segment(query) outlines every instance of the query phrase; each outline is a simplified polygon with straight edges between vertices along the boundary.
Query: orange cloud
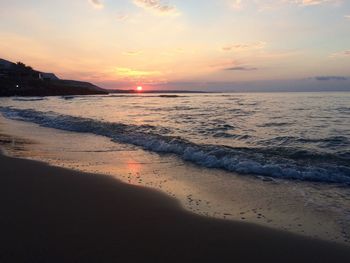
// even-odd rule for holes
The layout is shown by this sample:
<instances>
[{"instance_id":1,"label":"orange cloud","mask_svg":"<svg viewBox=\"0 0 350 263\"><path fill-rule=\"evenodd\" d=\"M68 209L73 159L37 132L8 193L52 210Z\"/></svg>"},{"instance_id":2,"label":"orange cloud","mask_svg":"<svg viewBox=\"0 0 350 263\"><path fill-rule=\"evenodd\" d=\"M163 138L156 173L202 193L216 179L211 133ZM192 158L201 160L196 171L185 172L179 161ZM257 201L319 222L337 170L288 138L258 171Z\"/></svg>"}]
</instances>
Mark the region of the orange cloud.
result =
<instances>
[{"instance_id":1,"label":"orange cloud","mask_svg":"<svg viewBox=\"0 0 350 263\"><path fill-rule=\"evenodd\" d=\"M123 53L124 55L131 56L135 56L143 54L142 53L142 51L137 50L135 51L128 51Z\"/></svg>"},{"instance_id":2,"label":"orange cloud","mask_svg":"<svg viewBox=\"0 0 350 263\"><path fill-rule=\"evenodd\" d=\"M116 70L117 75L126 79L138 79L147 77L151 77L160 75L160 73L159 71L155 71L139 70L129 68L118 67Z\"/></svg>"}]
</instances>

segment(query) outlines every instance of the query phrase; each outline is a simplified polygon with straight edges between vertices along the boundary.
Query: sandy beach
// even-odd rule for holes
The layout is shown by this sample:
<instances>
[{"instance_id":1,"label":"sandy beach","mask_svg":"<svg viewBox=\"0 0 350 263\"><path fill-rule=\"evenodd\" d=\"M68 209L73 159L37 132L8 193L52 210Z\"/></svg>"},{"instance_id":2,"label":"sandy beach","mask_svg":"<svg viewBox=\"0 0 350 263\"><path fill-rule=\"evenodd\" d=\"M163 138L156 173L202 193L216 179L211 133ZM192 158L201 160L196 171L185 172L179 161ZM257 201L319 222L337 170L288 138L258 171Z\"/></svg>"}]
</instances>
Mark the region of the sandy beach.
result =
<instances>
[{"instance_id":1,"label":"sandy beach","mask_svg":"<svg viewBox=\"0 0 350 263\"><path fill-rule=\"evenodd\" d=\"M250 262L350 262L350 249L346 246L304 237L255 225L208 218L192 214L182 209L176 201L158 192L136 186L127 185L107 176L82 173L66 169L53 167L34 161L12 158L0 155L1 174L0 179L0 192L1 212L0 223L1 239L0 262L220 262L227 261Z\"/></svg>"}]
</instances>

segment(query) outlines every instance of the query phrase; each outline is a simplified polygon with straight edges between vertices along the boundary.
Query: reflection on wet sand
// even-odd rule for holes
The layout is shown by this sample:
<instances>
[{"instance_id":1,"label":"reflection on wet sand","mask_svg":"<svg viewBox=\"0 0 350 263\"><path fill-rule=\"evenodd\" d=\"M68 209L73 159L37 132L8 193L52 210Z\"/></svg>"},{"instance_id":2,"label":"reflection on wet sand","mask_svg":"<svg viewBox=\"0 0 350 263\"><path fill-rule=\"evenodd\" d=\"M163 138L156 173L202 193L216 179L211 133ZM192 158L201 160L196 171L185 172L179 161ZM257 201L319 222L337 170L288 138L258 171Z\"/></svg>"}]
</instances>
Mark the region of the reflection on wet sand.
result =
<instances>
[{"instance_id":1,"label":"reflection on wet sand","mask_svg":"<svg viewBox=\"0 0 350 263\"><path fill-rule=\"evenodd\" d=\"M26 138L15 140L15 142L34 142L40 139L40 143L22 144L20 151L10 143L5 144L7 151L18 156L45 161L53 165L112 176L130 184L148 187L162 191L178 199L185 208L193 212L206 216L257 223L310 236L318 237L343 243L348 243L349 222L337 208L343 205L344 198L339 198L339 204L334 199L335 193L319 184L292 183L280 180L268 181L253 177L247 177L214 169L205 169L189 163L184 162L172 155L160 155L143 151L137 147L115 143L106 138L89 134L83 135L44 128L31 124L0 119L8 124L3 129L2 133L11 134L16 138ZM35 132L27 133L28 127ZM348 192L344 191L344 197Z\"/></svg>"}]
</instances>

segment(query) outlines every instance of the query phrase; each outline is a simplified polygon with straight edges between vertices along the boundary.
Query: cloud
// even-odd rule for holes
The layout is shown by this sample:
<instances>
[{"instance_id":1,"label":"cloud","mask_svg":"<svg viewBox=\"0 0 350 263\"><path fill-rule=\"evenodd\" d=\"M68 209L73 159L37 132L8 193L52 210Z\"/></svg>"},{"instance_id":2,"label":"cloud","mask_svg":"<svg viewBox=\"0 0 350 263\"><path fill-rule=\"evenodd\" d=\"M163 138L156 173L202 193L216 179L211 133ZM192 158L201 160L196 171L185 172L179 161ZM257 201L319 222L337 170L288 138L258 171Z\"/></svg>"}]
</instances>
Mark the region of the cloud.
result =
<instances>
[{"instance_id":1,"label":"cloud","mask_svg":"<svg viewBox=\"0 0 350 263\"><path fill-rule=\"evenodd\" d=\"M344 18L348 20L350 20L350 15L345 15Z\"/></svg>"},{"instance_id":2,"label":"cloud","mask_svg":"<svg viewBox=\"0 0 350 263\"><path fill-rule=\"evenodd\" d=\"M346 57L350 57L350 50L346 50L338 52L332 54L330 57L333 58Z\"/></svg>"},{"instance_id":3,"label":"cloud","mask_svg":"<svg viewBox=\"0 0 350 263\"><path fill-rule=\"evenodd\" d=\"M259 69L256 67L252 67L244 65L246 64L235 60L226 60L228 61L223 61L223 62L212 65L210 66L213 68L220 71L255 71Z\"/></svg>"},{"instance_id":4,"label":"cloud","mask_svg":"<svg viewBox=\"0 0 350 263\"><path fill-rule=\"evenodd\" d=\"M291 5L297 5L303 7L313 6L317 6L323 4L339 4L343 1L341 0L253 0L255 1L249 0L251 1L245 0L228 0L229 5L234 9L239 10L243 9L243 7L247 7L250 4L256 7L259 11L272 10L286 6Z\"/></svg>"},{"instance_id":5,"label":"cloud","mask_svg":"<svg viewBox=\"0 0 350 263\"><path fill-rule=\"evenodd\" d=\"M343 76L319 76L315 77L316 80L321 81L343 81L347 80L347 78Z\"/></svg>"},{"instance_id":6,"label":"cloud","mask_svg":"<svg viewBox=\"0 0 350 263\"><path fill-rule=\"evenodd\" d=\"M128 68L122 68L118 67L117 69L116 67L116 73L121 77L123 77L127 79L138 79L146 77L155 76L159 75L161 73L158 71L149 71L139 70Z\"/></svg>"},{"instance_id":7,"label":"cloud","mask_svg":"<svg viewBox=\"0 0 350 263\"><path fill-rule=\"evenodd\" d=\"M266 46L266 42L265 42L259 41L261 42L249 43L240 43L229 45L222 47L222 50L225 51L239 51L246 50L261 49L265 47Z\"/></svg>"},{"instance_id":8,"label":"cloud","mask_svg":"<svg viewBox=\"0 0 350 263\"><path fill-rule=\"evenodd\" d=\"M150 10L160 15L178 15L179 13L176 7L164 3L160 0L133 0L134 4L140 7L145 9Z\"/></svg>"},{"instance_id":9,"label":"cloud","mask_svg":"<svg viewBox=\"0 0 350 263\"><path fill-rule=\"evenodd\" d=\"M231 0L230 3L231 6L235 9L241 9L242 7L242 5L243 1L241 0Z\"/></svg>"},{"instance_id":10,"label":"cloud","mask_svg":"<svg viewBox=\"0 0 350 263\"><path fill-rule=\"evenodd\" d=\"M94 5L92 6L99 9L102 9L104 6L103 2L100 0L89 0L90 4Z\"/></svg>"},{"instance_id":11,"label":"cloud","mask_svg":"<svg viewBox=\"0 0 350 263\"><path fill-rule=\"evenodd\" d=\"M341 1L337 0L294 0L290 1L293 3L293 2L302 6L308 6L324 4L329 3L338 3Z\"/></svg>"},{"instance_id":12,"label":"cloud","mask_svg":"<svg viewBox=\"0 0 350 263\"><path fill-rule=\"evenodd\" d=\"M136 56L142 54L142 51L138 50L134 51L128 51L123 53L124 55L131 56Z\"/></svg>"},{"instance_id":13,"label":"cloud","mask_svg":"<svg viewBox=\"0 0 350 263\"><path fill-rule=\"evenodd\" d=\"M317 5L328 1L322 0L298 0L294 2L296 3L303 6Z\"/></svg>"},{"instance_id":14,"label":"cloud","mask_svg":"<svg viewBox=\"0 0 350 263\"><path fill-rule=\"evenodd\" d=\"M118 14L116 17L117 21L124 21L128 19L129 19L130 16L127 14Z\"/></svg>"},{"instance_id":15,"label":"cloud","mask_svg":"<svg viewBox=\"0 0 350 263\"><path fill-rule=\"evenodd\" d=\"M259 69L255 67L247 67L241 66L238 66L234 67L226 68L223 70L230 71L254 71Z\"/></svg>"}]
</instances>

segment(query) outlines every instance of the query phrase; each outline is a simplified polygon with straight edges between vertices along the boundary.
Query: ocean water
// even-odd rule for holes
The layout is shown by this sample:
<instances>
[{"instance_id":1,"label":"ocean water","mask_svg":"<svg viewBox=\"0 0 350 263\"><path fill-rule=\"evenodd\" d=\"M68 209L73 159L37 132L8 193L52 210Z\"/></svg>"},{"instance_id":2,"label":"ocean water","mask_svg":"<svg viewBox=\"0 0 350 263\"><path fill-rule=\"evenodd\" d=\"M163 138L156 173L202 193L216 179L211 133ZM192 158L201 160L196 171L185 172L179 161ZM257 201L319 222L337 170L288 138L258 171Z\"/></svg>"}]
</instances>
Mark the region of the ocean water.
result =
<instances>
[{"instance_id":1,"label":"ocean water","mask_svg":"<svg viewBox=\"0 0 350 263\"><path fill-rule=\"evenodd\" d=\"M162 95L154 94L91 96L87 97L79 96L41 98L0 98L0 112L7 118L35 123L46 127L82 133L90 133L107 137L113 141L138 146L148 151L164 154L173 154L181 159L206 168L217 168L247 176L257 176L267 180L273 178L335 184L350 186L350 93L263 93L241 94L232 93L218 94L174 94Z\"/></svg>"},{"instance_id":2,"label":"ocean water","mask_svg":"<svg viewBox=\"0 0 350 263\"><path fill-rule=\"evenodd\" d=\"M0 98L0 141L8 142L7 153L16 156L44 161L51 164L90 172L106 174L128 183L157 189L177 199L184 208L202 215L254 223L326 240L350 244L350 93L248 93L244 94L228 93L207 94L158 94L50 97L46 98L29 97Z\"/></svg>"}]
</instances>

